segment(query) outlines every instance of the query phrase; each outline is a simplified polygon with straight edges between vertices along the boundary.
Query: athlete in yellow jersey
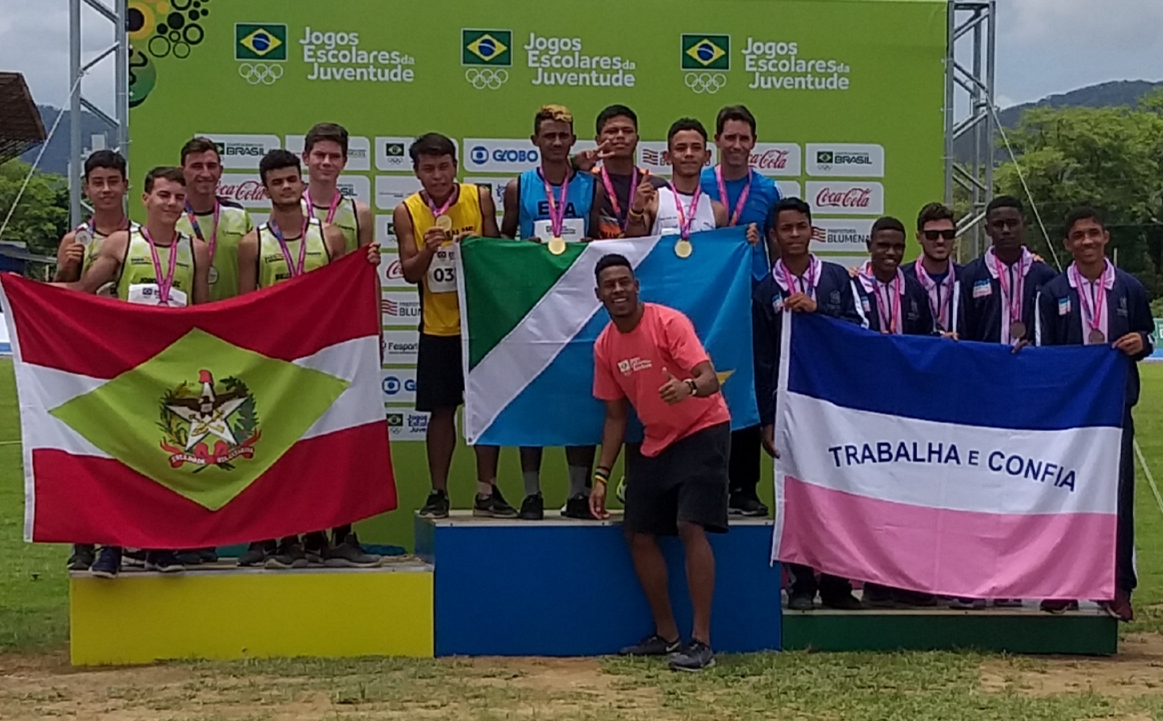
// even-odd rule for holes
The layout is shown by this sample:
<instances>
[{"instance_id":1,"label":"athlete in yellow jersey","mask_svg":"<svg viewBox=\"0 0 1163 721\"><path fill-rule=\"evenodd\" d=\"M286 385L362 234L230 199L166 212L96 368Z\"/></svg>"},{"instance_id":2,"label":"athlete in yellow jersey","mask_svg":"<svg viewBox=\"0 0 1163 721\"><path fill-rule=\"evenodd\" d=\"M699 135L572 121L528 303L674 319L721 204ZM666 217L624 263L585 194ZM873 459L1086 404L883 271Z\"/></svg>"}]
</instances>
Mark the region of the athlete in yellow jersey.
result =
<instances>
[{"instance_id":1,"label":"athlete in yellow jersey","mask_svg":"<svg viewBox=\"0 0 1163 721\"><path fill-rule=\"evenodd\" d=\"M338 179L347 164L349 135L346 129L335 123L319 123L312 128L305 137L303 159L308 168L309 184L305 197L311 214L328 225L335 225L344 233L346 252L351 252L358 247L370 245L373 241L374 221L371 209L366 203L342 195L337 188Z\"/></svg>"},{"instance_id":2,"label":"athlete in yellow jersey","mask_svg":"<svg viewBox=\"0 0 1163 721\"><path fill-rule=\"evenodd\" d=\"M179 230L202 240L208 245L212 263L209 278L212 302L234 297L238 293L237 255L239 242L254 226L249 214L240 204L216 196L223 170L217 146L211 139L196 137L187 142L181 150L181 163L186 178L188 191L186 208L178 224Z\"/></svg>"},{"instance_id":3,"label":"athlete in yellow jersey","mask_svg":"<svg viewBox=\"0 0 1163 721\"><path fill-rule=\"evenodd\" d=\"M406 198L394 211L394 221L404 279L419 286L421 317L417 369L416 410L430 413L426 441L432 491L420 513L421 517L443 518L449 515L447 480L456 443L455 415L463 401L464 385L456 272L456 257L459 241L468 236L499 237L495 206L490 194L478 186L456 183L457 165L455 144L443 135L432 133L419 137L410 149L414 170L424 189ZM496 517L516 517L516 511L504 501L496 485L499 448L475 445L478 483L473 514Z\"/></svg>"},{"instance_id":4,"label":"athlete in yellow jersey","mask_svg":"<svg viewBox=\"0 0 1163 721\"><path fill-rule=\"evenodd\" d=\"M268 222L247 234L240 243L238 256L239 274L239 293L243 294L272 285L321 267L344 254L346 244L340 228L323 224L303 212L302 198L304 189L299 158L285 149L269 151L259 164L260 177L272 203L272 210ZM306 534L306 550L296 536L286 537L277 546L275 540L253 543L239 559L239 565L250 566L262 564L271 569L302 568L312 561L335 567L371 567L379 564L380 557L364 553L349 525L333 528L334 544L329 544L325 531ZM378 266L380 256L379 246L373 243L366 250L368 262ZM369 297L368 302L378 301Z\"/></svg>"},{"instance_id":5,"label":"athlete in yellow jersey","mask_svg":"<svg viewBox=\"0 0 1163 721\"><path fill-rule=\"evenodd\" d=\"M67 287L92 294L111 284L116 285L117 297L130 302L178 307L193 303L206 303L209 296L208 280L209 260L208 248L201 241L178 232L175 225L184 208L186 197L184 176L180 168L153 168L145 178L143 200L148 217L144 225L112 233L100 245L91 264L78 281L61 283ZM103 547L90 568L94 576L108 578L116 576L121 566L122 548ZM164 572L180 572L183 567L172 551L146 551L146 569Z\"/></svg>"},{"instance_id":6,"label":"athlete in yellow jersey","mask_svg":"<svg viewBox=\"0 0 1163 721\"><path fill-rule=\"evenodd\" d=\"M89 220L64 236L58 245L56 281L63 282L78 281L91 264L95 255L103 240L116 231L129 229L130 223L125 212L125 199L128 188L125 159L118 153L111 150L98 150L89 155L85 160L83 190L93 208L93 213ZM83 570L88 567L83 563L86 557L92 560L92 552L79 554L76 565L70 559L70 570Z\"/></svg>"}]
</instances>

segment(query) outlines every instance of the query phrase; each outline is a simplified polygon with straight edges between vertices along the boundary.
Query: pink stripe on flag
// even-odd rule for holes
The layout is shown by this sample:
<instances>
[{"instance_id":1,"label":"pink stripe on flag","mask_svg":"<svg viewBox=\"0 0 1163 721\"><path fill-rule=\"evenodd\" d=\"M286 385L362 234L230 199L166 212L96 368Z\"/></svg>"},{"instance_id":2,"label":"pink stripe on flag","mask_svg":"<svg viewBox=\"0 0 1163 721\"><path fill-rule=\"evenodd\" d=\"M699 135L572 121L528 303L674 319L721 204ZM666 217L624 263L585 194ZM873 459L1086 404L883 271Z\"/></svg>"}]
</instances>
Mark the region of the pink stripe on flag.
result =
<instances>
[{"instance_id":1,"label":"pink stripe on flag","mask_svg":"<svg viewBox=\"0 0 1163 721\"><path fill-rule=\"evenodd\" d=\"M956 597L1047 599L1110 599L1114 595L1116 523L1115 514L996 514L927 508L880 500L827 489L784 476L784 520L778 561L810 565L817 570L856 580Z\"/></svg>"}]
</instances>

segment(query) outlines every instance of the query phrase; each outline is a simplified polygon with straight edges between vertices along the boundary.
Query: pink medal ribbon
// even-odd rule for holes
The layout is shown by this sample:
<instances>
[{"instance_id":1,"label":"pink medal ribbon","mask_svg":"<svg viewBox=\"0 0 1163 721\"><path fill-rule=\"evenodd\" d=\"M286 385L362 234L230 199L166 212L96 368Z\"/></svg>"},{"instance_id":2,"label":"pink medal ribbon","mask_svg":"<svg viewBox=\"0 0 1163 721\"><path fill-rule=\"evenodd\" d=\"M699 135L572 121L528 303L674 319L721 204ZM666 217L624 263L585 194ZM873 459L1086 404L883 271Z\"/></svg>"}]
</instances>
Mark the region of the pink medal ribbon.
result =
<instances>
[{"instance_id":1,"label":"pink medal ribbon","mask_svg":"<svg viewBox=\"0 0 1163 721\"><path fill-rule=\"evenodd\" d=\"M168 272L163 278L160 258L154 241L146 228L142 226L141 231L150 248L152 262L155 272L155 282L158 288L159 304L167 306L176 273L176 264L180 235L175 232L169 250Z\"/></svg>"},{"instance_id":2,"label":"pink medal ribbon","mask_svg":"<svg viewBox=\"0 0 1163 721\"><path fill-rule=\"evenodd\" d=\"M812 257L808 267L799 279L800 291L815 301L815 290L818 283L820 273L822 269L814 257ZM787 287L789 294L794 294L796 290L795 283L796 279L780 258L776 263Z\"/></svg>"},{"instance_id":3,"label":"pink medal ribbon","mask_svg":"<svg viewBox=\"0 0 1163 721\"><path fill-rule=\"evenodd\" d=\"M451 206L453 202L458 196L458 188L454 187L454 189L442 206L438 208L435 204L430 195L426 195L426 203L433 215L434 219L444 215Z\"/></svg>"},{"instance_id":4,"label":"pink medal ribbon","mask_svg":"<svg viewBox=\"0 0 1163 721\"><path fill-rule=\"evenodd\" d=\"M641 181L638 167L633 167L625 214L620 207L614 187L604 164L600 169L600 175L616 219L622 231L625 232L628 226L629 218L629 211L638 185Z\"/></svg>"},{"instance_id":5,"label":"pink medal ribbon","mask_svg":"<svg viewBox=\"0 0 1163 721\"><path fill-rule=\"evenodd\" d=\"M688 211L685 214L680 200L680 194L671 182L669 186L673 196L676 210L678 215L680 236L685 240L689 239L690 234L690 230L696 215L698 203L701 197L701 187L696 186Z\"/></svg>"},{"instance_id":6,"label":"pink medal ribbon","mask_svg":"<svg viewBox=\"0 0 1163 721\"><path fill-rule=\"evenodd\" d=\"M752 179L751 170L749 169L747 178L747 182L738 198L733 211L730 217L728 225L733 226L737 225L750 193ZM722 172L722 166L720 165L715 168L715 172L720 198L720 202L726 207L729 202L729 198Z\"/></svg>"},{"instance_id":7,"label":"pink medal ribbon","mask_svg":"<svg viewBox=\"0 0 1163 721\"><path fill-rule=\"evenodd\" d=\"M1022 322L1024 276L1021 257L1015 264L1018 275L1013 287L1009 287L1009 274L1003 271L1012 270L1014 266L1008 268L994 255L994 261L1003 301L1008 309L1009 314L1010 326L1014 327ZM1011 342L1018 339L1010 338Z\"/></svg>"},{"instance_id":8,"label":"pink medal ribbon","mask_svg":"<svg viewBox=\"0 0 1163 721\"><path fill-rule=\"evenodd\" d=\"M305 215L299 240L300 244L298 256L298 268L293 262L283 233L273 218L268 225L278 241L284 258L293 277L303 274L305 270L307 236L310 223L310 217Z\"/></svg>"},{"instance_id":9,"label":"pink medal ribbon","mask_svg":"<svg viewBox=\"0 0 1163 721\"><path fill-rule=\"evenodd\" d=\"M221 206L216 197L213 212L213 218L214 230L208 242L201 229L196 215L190 205L186 205L185 211L194 233L197 238L208 244L209 255L212 262L215 256L216 243L219 226L220 212Z\"/></svg>"},{"instance_id":10,"label":"pink medal ribbon","mask_svg":"<svg viewBox=\"0 0 1163 721\"><path fill-rule=\"evenodd\" d=\"M553 187L538 168L538 173L543 181L544 189L549 207L549 218L554 238L562 238L563 227L567 206L568 191L570 180L568 171L561 186L560 201L554 197Z\"/></svg>"},{"instance_id":11,"label":"pink medal ribbon","mask_svg":"<svg viewBox=\"0 0 1163 721\"><path fill-rule=\"evenodd\" d=\"M339 206L343 198L342 194L337 191L332 196L326 217L325 224L332 225ZM308 187L305 194L310 216L314 218L314 211L315 207Z\"/></svg>"},{"instance_id":12,"label":"pink medal ribbon","mask_svg":"<svg viewBox=\"0 0 1163 721\"><path fill-rule=\"evenodd\" d=\"M1106 299L1106 267L1098 280L1092 283L1083 277L1076 265L1072 264L1068 270L1073 275L1074 284L1078 292L1080 308L1085 325L1089 327L1090 331L1087 342L1091 339L1102 337L1105 341L1105 332L1100 328L1103 309ZM1083 288L1084 283L1090 286L1089 298Z\"/></svg>"},{"instance_id":13,"label":"pink medal ribbon","mask_svg":"<svg viewBox=\"0 0 1163 721\"><path fill-rule=\"evenodd\" d=\"M902 274L898 267L896 275L890 283L883 283L877 279L872 271L871 264L869 261L862 269L860 274L865 282L865 288L873 293L875 297L881 329L880 333L897 334L901 313L901 302L900 297ZM889 298L884 297L885 293L890 294ZM871 289L867 287L871 282Z\"/></svg>"},{"instance_id":14,"label":"pink medal ribbon","mask_svg":"<svg viewBox=\"0 0 1163 721\"><path fill-rule=\"evenodd\" d=\"M941 284L934 282L923 266L922 259L918 258L915 262L914 267L917 276L926 290L931 311L941 331L948 331L951 327L952 306L954 286L956 281L951 263L945 279ZM940 290L942 285L946 285L946 294L942 297Z\"/></svg>"}]
</instances>

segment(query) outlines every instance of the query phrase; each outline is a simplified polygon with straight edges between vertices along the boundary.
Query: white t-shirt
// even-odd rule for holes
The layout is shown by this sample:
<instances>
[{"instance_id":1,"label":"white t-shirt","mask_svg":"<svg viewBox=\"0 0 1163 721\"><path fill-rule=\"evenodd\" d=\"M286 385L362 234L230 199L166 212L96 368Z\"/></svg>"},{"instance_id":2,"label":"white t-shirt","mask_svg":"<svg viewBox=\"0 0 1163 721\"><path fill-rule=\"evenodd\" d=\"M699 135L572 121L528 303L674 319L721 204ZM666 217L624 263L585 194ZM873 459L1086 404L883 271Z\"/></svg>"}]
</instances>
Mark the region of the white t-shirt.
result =
<instances>
[{"instance_id":1,"label":"white t-shirt","mask_svg":"<svg viewBox=\"0 0 1163 721\"><path fill-rule=\"evenodd\" d=\"M679 213L675 202L676 194L669 186L658 189L658 211L651 230L651 235L676 235L680 233L680 224ZM717 227L711 197L701 192L690 228L691 233L714 229ZM677 197L682 207L683 214L688 216L693 196L679 193Z\"/></svg>"}]
</instances>

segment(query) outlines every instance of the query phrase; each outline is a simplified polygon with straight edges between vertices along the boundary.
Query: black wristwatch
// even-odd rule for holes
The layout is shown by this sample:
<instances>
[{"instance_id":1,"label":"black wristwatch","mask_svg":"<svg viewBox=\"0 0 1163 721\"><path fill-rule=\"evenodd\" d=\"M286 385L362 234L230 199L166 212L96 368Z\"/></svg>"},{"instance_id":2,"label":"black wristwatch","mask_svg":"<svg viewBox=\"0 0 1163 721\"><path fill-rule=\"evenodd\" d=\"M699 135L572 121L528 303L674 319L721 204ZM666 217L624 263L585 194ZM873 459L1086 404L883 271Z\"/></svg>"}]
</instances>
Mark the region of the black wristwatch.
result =
<instances>
[{"instance_id":1,"label":"black wristwatch","mask_svg":"<svg viewBox=\"0 0 1163 721\"><path fill-rule=\"evenodd\" d=\"M696 382L693 378L691 379L686 379L685 383L686 383L690 390L692 397L697 397L698 390Z\"/></svg>"}]
</instances>

